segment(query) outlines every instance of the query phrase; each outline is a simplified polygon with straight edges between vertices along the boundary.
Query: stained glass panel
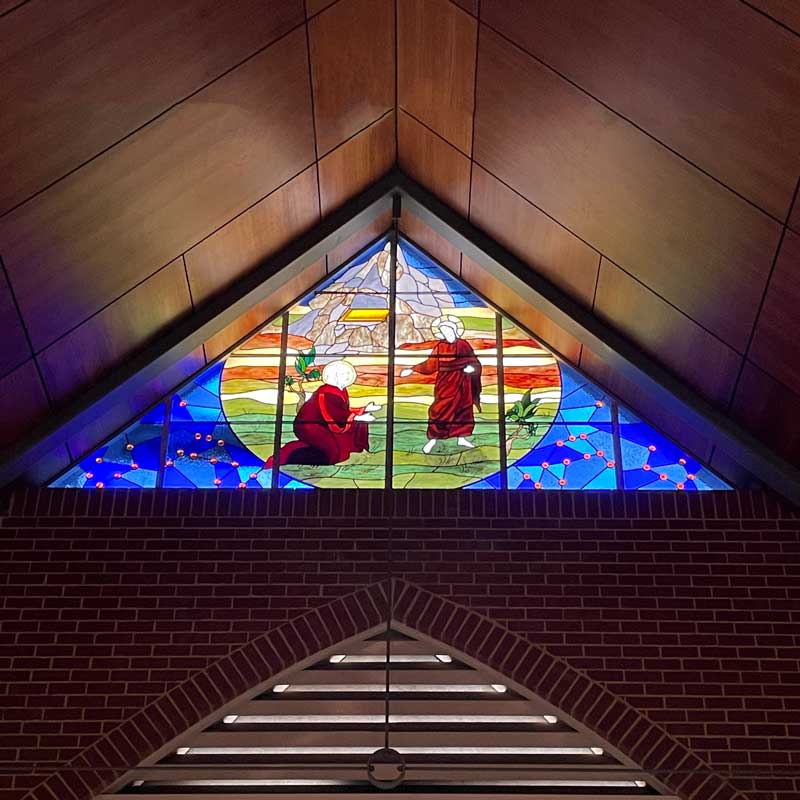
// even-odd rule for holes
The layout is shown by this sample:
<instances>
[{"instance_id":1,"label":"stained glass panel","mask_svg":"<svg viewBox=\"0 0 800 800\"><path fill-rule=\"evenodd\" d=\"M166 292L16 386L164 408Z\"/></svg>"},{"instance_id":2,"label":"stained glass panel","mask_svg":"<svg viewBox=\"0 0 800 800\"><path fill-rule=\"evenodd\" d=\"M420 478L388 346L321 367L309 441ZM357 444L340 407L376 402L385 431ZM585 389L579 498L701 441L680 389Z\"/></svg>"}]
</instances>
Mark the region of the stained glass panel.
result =
<instances>
[{"instance_id":1,"label":"stained glass panel","mask_svg":"<svg viewBox=\"0 0 800 800\"><path fill-rule=\"evenodd\" d=\"M537 444L510 465L508 479L509 489L614 489L618 487L611 414L611 401L605 392L562 362L559 366L561 391L560 397L556 399L553 392L544 395L542 421L536 428L547 430Z\"/></svg>"},{"instance_id":2,"label":"stained glass panel","mask_svg":"<svg viewBox=\"0 0 800 800\"><path fill-rule=\"evenodd\" d=\"M725 482L574 369L559 360L516 323L504 317L457 278L404 238L399 243L394 274L388 239L379 240L280 315L129 428L75 465L51 485L77 488L128 487L310 488L393 488L706 490L731 488Z\"/></svg>"},{"instance_id":3,"label":"stained glass panel","mask_svg":"<svg viewBox=\"0 0 800 800\"><path fill-rule=\"evenodd\" d=\"M160 403L157 407L146 413L140 420L80 461L71 469L50 485L56 488L154 488L157 484L162 457L161 449L165 418L165 403Z\"/></svg>"},{"instance_id":4,"label":"stained glass panel","mask_svg":"<svg viewBox=\"0 0 800 800\"><path fill-rule=\"evenodd\" d=\"M726 489L730 487L712 472L670 440L660 434L627 409L621 407L618 412L621 456L623 472L623 489L673 490L689 490Z\"/></svg>"}]
</instances>

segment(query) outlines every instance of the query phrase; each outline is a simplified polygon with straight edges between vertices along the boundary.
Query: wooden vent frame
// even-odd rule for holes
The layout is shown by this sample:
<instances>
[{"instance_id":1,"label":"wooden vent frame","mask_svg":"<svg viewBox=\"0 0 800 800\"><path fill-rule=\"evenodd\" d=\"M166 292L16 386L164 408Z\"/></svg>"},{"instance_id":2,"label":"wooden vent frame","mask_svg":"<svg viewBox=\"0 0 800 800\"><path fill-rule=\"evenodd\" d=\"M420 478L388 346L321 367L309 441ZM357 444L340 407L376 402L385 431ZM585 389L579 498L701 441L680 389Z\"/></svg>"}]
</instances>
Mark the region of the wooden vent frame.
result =
<instances>
[{"instance_id":1,"label":"wooden vent frame","mask_svg":"<svg viewBox=\"0 0 800 800\"><path fill-rule=\"evenodd\" d=\"M404 783L391 794L421 800L433 800L445 792L469 799L540 797L552 800L616 799L653 796L669 800L678 800L657 781L599 737L527 690L465 655L403 625L391 625L391 684L389 745L403 753L408 765ZM366 763L370 753L384 745L386 626L382 625L316 655L256 687L169 743L117 782L95 800L141 797L151 800L252 800L264 796L275 800L298 800L312 796L349 800L382 793L367 781Z\"/></svg>"}]
</instances>

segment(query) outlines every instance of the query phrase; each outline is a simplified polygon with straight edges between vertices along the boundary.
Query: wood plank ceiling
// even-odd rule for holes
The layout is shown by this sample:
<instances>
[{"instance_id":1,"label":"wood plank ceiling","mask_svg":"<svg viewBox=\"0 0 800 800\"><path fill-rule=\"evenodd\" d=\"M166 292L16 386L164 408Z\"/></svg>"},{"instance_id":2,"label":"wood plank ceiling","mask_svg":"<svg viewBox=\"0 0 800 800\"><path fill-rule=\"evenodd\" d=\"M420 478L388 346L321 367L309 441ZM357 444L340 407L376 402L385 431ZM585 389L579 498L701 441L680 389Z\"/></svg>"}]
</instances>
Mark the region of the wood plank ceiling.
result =
<instances>
[{"instance_id":1,"label":"wood plank ceiling","mask_svg":"<svg viewBox=\"0 0 800 800\"><path fill-rule=\"evenodd\" d=\"M177 0L165 5L151 0L76 0L43 10L46 0L0 5L0 174L0 302L6 329L0 352L0 444L7 444L161 332L398 163L401 168L624 334L790 460L800 461L800 348L798 344L800 251L800 5L786 0L582 0L566 5L555 0ZM385 219L308 270L309 274L196 352L149 391L129 400L128 417L222 350L378 232ZM596 357L551 324L522 310L527 326L706 458L724 465L726 457L607 371ZM473 264L416 219L405 217L402 228L445 263L478 280ZM56 466L79 454L103 428L101 421L52 455ZM499 285L479 286L496 302L514 304Z\"/></svg>"}]
</instances>

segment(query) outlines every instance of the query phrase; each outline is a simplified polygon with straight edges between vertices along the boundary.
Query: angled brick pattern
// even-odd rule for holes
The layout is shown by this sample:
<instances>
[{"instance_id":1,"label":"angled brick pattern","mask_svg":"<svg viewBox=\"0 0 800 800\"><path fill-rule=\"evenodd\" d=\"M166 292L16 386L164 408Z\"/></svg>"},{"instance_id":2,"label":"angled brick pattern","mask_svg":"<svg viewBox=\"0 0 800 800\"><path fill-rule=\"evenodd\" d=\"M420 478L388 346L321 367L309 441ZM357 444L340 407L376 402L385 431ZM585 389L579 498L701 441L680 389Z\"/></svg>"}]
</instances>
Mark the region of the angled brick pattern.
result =
<instances>
[{"instance_id":1,"label":"angled brick pattern","mask_svg":"<svg viewBox=\"0 0 800 800\"><path fill-rule=\"evenodd\" d=\"M511 678L533 693L543 698L588 727L631 758L643 769L659 777L667 786L687 799L706 797L707 781L725 784L708 764L693 756L687 747L671 738L664 729L569 665L566 660L552 656L544 647L531 644L521 637L511 634L505 627L458 604L406 582L398 582L395 588L397 599L394 609L395 619L454 648ZM576 685L581 685L583 697L591 686L595 687L594 700L587 713L570 691ZM435 610L436 625L420 625L417 609L423 607ZM663 751L676 752L681 759L680 770L665 768L667 760L659 756ZM449 622L460 619L456 635L451 639L445 638L457 628ZM519 648L518 655L512 662L508 657L516 644ZM624 732L623 736L611 737L615 728ZM495 646L503 639L507 650ZM617 725L624 720L626 724L622 729Z\"/></svg>"}]
</instances>

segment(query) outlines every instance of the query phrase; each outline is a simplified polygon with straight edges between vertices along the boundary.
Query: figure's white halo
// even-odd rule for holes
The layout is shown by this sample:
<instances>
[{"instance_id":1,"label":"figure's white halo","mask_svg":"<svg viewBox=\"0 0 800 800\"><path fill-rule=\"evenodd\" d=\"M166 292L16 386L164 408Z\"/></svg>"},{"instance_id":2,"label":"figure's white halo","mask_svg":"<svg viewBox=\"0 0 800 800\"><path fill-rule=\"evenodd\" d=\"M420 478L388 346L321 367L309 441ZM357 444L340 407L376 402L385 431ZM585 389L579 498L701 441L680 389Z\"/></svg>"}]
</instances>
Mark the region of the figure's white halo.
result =
<instances>
[{"instance_id":1,"label":"figure's white halo","mask_svg":"<svg viewBox=\"0 0 800 800\"><path fill-rule=\"evenodd\" d=\"M445 339L441 329L443 325L450 327L456 332L456 338L459 338L464 334L465 328L463 321L458 317L454 315L443 315L434 320L431 326L434 336L438 339Z\"/></svg>"},{"instance_id":2,"label":"figure's white halo","mask_svg":"<svg viewBox=\"0 0 800 800\"><path fill-rule=\"evenodd\" d=\"M323 383L330 385L340 386L343 388L351 385L356 381L357 375L355 367L350 363L344 360L338 360L328 363L324 368L322 374Z\"/></svg>"}]
</instances>

